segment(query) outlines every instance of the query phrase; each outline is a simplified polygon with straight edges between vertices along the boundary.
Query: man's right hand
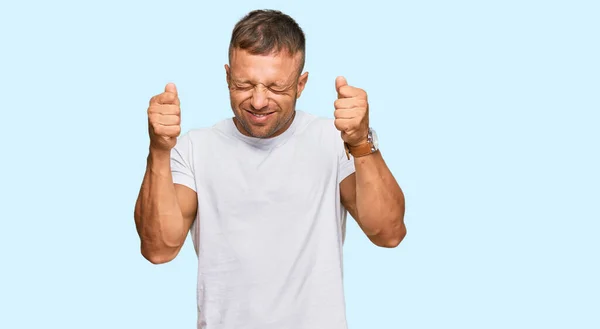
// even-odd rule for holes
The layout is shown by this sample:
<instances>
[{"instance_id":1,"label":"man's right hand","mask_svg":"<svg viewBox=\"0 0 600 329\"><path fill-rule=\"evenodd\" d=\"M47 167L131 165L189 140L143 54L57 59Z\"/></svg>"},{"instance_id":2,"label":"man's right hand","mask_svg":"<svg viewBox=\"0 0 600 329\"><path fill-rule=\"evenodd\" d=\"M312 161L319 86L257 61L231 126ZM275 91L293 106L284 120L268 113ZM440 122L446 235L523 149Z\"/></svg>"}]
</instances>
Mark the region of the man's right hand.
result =
<instances>
[{"instance_id":1,"label":"man's right hand","mask_svg":"<svg viewBox=\"0 0 600 329\"><path fill-rule=\"evenodd\" d=\"M180 103L175 84L170 83L166 85L164 92L151 98L148 110L148 124L150 139L150 147L151 151L170 151L176 145L177 139L181 131L180 122Z\"/></svg>"}]
</instances>

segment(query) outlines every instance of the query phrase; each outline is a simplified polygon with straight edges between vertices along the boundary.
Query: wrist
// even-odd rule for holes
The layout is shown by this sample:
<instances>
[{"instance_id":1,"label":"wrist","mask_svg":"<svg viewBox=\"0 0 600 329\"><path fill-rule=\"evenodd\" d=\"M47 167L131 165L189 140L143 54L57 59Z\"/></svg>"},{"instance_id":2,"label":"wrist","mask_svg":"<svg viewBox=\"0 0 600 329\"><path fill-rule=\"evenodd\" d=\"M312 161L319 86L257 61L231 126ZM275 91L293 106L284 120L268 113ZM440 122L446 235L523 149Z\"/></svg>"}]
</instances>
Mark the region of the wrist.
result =
<instances>
[{"instance_id":1,"label":"wrist","mask_svg":"<svg viewBox=\"0 0 600 329\"><path fill-rule=\"evenodd\" d=\"M158 149L151 147L147 158L148 166L154 171L161 171L168 170L170 173L170 150Z\"/></svg>"},{"instance_id":2,"label":"wrist","mask_svg":"<svg viewBox=\"0 0 600 329\"><path fill-rule=\"evenodd\" d=\"M359 143L352 145L348 143L344 143L345 148L348 159L350 159L350 154L355 158L366 156L374 153L379 150L378 140L377 136L375 132L372 128L369 128L368 134L365 140Z\"/></svg>"},{"instance_id":3,"label":"wrist","mask_svg":"<svg viewBox=\"0 0 600 329\"><path fill-rule=\"evenodd\" d=\"M169 149L159 148L151 146L149 148L149 157L158 159L161 158L170 158L171 152L171 150Z\"/></svg>"}]
</instances>

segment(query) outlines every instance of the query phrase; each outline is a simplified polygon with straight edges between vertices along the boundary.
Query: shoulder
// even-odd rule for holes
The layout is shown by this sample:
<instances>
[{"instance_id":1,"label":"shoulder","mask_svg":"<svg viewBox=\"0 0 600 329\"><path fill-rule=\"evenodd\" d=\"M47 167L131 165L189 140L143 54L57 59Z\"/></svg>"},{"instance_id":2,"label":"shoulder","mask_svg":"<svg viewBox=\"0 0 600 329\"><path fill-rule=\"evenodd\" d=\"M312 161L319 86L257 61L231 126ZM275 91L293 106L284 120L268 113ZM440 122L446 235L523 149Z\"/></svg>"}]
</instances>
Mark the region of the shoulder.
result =
<instances>
[{"instance_id":1,"label":"shoulder","mask_svg":"<svg viewBox=\"0 0 600 329\"><path fill-rule=\"evenodd\" d=\"M224 119L211 126L196 128L191 129L179 136L178 143L185 143L191 145L201 145L207 142L212 141L227 136L228 122L229 119Z\"/></svg>"},{"instance_id":2,"label":"shoulder","mask_svg":"<svg viewBox=\"0 0 600 329\"><path fill-rule=\"evenodd\" d=\"M304 123L303 127L297 132L296 137L301 144L309 145L314 149L318 149L327 154L334 155L341 158L345 153L344 146L340 131L335 126L333 118L324 117L304 112L302 115Z\"/></svg>"},{"instance_id":3,"label":"shoulder","mask_svg":"<svg viewBox=\"0 0 600 329\"><path fill-rule=\"evenodd\" d=\"M302 119L303 126L300 128L302 135L307 133L319 136L319 137L329 139L336 140L340 138L339 132L335 127L333 118L324 117L301 111L297 111Z\"/></svg>"},{"instance_id":4,"label":"shoulder","mask_svg":"<svg viewBox=\"0 0 600 329\"><path fill-rule=\"evenodd\" d=\"M297 109L297 114L302 122L300 129L303 131L306 130L313 132L317 131L328 134L327 133L331 134L336 132L335 126L333 123L333 118L329 118L298 110Z\"/></svg>"},{"instance_id":5,"label":"shoulder","mask_svg":"<svg viewBox=\"0 0 600 329\"><path fill-rule=\"evenodd\" d=\"M311 114L307 114L310 119L303 134L299 134L305 139L309 139L318 144L318 147L330 154L334 154L338 159L339 161L344 163L353 161L347 161L345 148L341 133L335 126L334 122L334 118L330 118Z\"/></svg>"}]
</instances>

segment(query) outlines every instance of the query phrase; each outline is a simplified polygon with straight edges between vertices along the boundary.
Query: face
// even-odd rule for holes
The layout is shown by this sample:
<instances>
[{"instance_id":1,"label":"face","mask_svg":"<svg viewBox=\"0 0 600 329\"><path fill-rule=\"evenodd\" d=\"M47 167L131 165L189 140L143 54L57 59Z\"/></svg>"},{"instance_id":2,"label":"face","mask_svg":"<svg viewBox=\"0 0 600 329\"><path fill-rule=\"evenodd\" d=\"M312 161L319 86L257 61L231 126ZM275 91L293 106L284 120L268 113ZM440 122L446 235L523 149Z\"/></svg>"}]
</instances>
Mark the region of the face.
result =
<instances>
[{"instance_id":1,"label":"face","mask_svg":"<svg viewBox=\"0 0 600 329\"><path fill-rule=\"evenodd\" d=\"M230 95L231 106L235 116L234 120L238 129L245 135L260 138L267 138L279 135L289 127L294 117L296 101L300 96L305 86L308 76L308 72L300 75L298 70L302 56L300 53L293 56L286 52L282 52L278 54L262 55L254 55L240 49L235 49L232 53L230 64L225 66Z\"/></svg>"}]
</instances>

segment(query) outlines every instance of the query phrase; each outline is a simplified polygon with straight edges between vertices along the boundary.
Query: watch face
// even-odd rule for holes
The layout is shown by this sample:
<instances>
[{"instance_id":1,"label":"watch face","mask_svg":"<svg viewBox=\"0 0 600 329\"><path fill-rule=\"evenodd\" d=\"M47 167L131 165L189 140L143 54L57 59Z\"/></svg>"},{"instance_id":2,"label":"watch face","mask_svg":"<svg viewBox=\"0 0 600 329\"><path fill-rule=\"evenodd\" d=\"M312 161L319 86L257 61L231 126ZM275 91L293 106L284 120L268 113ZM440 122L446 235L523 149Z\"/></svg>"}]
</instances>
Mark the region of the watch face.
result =
<instances>
[{"instance_id":1,"label":"watch face","mask_svg":"<svg viewBox=\"0 0 600 329\"><path fill-rule=\"evenodd\" d=\"M371 136L372 140L372 143L374 150L378 150L379 148L379 143L377 135L374 129L370 129Z\"/></svg>"}]
</instances>

